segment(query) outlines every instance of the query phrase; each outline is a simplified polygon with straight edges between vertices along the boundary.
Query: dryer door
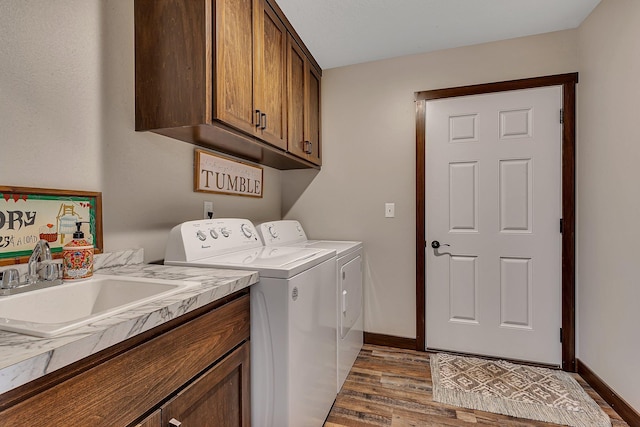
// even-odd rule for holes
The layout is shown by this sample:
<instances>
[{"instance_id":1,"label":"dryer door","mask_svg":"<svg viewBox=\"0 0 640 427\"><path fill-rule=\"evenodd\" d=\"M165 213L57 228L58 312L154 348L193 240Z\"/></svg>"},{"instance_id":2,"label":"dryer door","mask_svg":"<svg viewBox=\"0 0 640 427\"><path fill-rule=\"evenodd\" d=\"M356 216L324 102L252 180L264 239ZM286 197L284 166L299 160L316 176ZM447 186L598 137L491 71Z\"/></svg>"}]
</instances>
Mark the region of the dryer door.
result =
<instances>
[{"instance_id":1,"label":"dryer door","mask_svg":"<svg viewBox=\"0 0 640 427\"><path fill-rule=\"evenodd\" d=\"M362 256L359 255L341 266L339 273L339 281L340 285L339 289L340 301L340 327L341 338L345 338L351 328L358 319L362 310Z\"/></svg>"}]
</instances>

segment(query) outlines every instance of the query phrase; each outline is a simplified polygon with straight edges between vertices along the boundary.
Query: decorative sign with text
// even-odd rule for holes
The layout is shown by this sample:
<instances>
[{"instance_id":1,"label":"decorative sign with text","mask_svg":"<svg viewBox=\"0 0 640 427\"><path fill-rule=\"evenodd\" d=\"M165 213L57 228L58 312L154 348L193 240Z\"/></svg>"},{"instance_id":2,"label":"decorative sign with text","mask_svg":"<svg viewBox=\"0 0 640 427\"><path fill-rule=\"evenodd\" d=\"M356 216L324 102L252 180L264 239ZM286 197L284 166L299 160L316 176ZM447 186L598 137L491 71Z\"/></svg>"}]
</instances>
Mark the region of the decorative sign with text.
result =
<instances>
[{"instance_id":1,"label":"decorative sign with text","mask_svg":"<svg viewBox=\"0 0 640 427\"><path fill-rule=\"evenodd\" d=\"M195 171L194 173L195 191L228 194L262 198L263 178L263 169L259 167L221 157L212 153L197 149L195 152Z\"/></svg>"},{"instance_id":2,"label":"decorative sign with text","mask_svg":"<svg viewBox=\"0 0 640 427\"><path fill-rule=\"evenodd\" d=\"M47 241L53 254L62 253L62 247L72 239L78 221L86 238L94 242L97 254L101 252L102 242L101 207L101 193L0 186L0 265L4 265L25 262L39 240L43 239Z\"/></svg>"}]
</instances>

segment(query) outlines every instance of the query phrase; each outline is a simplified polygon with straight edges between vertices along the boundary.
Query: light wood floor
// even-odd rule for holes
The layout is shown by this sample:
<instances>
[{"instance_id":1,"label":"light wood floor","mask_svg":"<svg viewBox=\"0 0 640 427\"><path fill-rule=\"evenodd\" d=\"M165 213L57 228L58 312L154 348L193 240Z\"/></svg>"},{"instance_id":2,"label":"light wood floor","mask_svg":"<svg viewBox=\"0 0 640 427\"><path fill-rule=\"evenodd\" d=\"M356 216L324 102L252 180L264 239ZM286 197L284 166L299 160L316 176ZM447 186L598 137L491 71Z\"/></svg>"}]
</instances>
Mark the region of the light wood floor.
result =
<instances>
[{"instance_id":1,"label":"light wood floor","mask_svg":"<svg viewBox=\"0 0 640 427\"><path fill-rule=\"evenodd\" d=\"M446 405L434 402L432 398L432 384L428 353L369 345L365 345L354 365L325 423L324 427L360 427L381 426L400 427L455 426L496 426L523 427L527 426L548 427L557 425ZM613 427L628 426L593 390L580 376L575 375L576 379L611 418Z\"/></svg>"}]
</instances>

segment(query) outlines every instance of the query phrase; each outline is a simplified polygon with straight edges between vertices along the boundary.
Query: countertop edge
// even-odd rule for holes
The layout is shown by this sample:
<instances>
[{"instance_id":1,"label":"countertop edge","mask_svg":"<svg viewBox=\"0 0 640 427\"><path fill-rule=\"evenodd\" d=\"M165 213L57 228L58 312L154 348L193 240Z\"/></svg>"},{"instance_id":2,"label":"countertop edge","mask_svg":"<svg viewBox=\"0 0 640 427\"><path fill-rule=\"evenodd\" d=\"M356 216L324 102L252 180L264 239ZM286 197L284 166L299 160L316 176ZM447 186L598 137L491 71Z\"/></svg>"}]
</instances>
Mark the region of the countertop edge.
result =
<instances>
[{"instance_id":1,"label":"countertop edge","mask_svg":"<svg viewBox=\"0 0 640 427\"><path fill-rule=\"evenodd\" d=\"M200 283L173 295L143 305L52 338L41 338L9 332L0 331L0 393L4 393L119 343L224 297L257 283L259 279L258 273L250 271L187 267L177 267L147 264L130 264L100 269L97 273L130 277L142 277L169 280L183 280L196 281Z\"/></svg>"}]
</instances>

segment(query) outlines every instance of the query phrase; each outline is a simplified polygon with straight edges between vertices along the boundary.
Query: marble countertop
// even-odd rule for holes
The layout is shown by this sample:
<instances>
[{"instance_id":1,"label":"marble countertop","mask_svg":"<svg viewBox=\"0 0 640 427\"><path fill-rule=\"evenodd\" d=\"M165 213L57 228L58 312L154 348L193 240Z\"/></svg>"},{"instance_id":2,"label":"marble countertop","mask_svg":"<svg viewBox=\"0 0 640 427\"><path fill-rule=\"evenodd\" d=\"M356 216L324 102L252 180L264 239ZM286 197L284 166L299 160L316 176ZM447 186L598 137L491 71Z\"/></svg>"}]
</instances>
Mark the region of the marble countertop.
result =
<instances>
[{"instance_id":1,"label":"marble countertop","mask_svg":"<svg viewBox=\"0 0 640 427\"><path fill-rule=\"evenodd\" d=\"M258 273L249 271L142 264L142 251L138 250L97 256L95 263L96 273L114 275L184 281L200 282L176 294L134 308L51 338L41 338L15 333L0 331L0 392L1 394L84 358L191 311L258 282Z\"/></svg>"}]
</instances>

